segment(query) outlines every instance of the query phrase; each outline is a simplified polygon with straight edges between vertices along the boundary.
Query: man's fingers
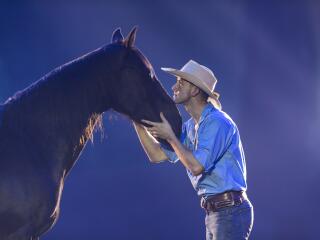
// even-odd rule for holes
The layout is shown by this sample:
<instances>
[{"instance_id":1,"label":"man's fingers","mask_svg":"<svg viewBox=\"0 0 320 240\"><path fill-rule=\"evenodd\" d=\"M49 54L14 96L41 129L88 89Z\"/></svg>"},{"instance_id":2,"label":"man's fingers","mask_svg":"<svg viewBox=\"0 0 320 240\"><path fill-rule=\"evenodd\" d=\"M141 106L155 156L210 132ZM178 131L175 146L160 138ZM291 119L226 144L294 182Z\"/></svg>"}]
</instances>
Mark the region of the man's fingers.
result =
<instances>
[{"instance_id":1,"label":"man's fingers","mask_svg":"<svg viewBox=\"0 0 320 240\"><path fill-rule=\"evenodd\" d=\"M159 134L158 129L155 127L150 127L152 128L147 128L148 132L153 136L156 137L157 136L158 138Z\"/></svg>"},{"instance_id":2,"label":"man's fingers","mask_svg":"<svg viewBox=\"0 0 320 240\"><path fill-rule=\"evenodd\" d=\"M157 128L155 127L150 127L146 129L150 132L154 132L157 131Z\"/></svg>"},{"instance_id":3,"label":"man's fingers","mask_svg":"<svg viewBox=\"0 0 320 240\"><path fill-rule=\"evenodd\" d=\"M143 122L148 124L152 126L156 126L157 124L157 123L146 120L140 120Z\"/></svg>"},{"instance_id":4,"label":"man's fingers","mask_svg":"<svg viewBox=\"0 0 320 240\"><path fill-rule=\"evenodd\" d=\"M155 131L151 131L153 130L149 131L149 132L152 136L156 138L157 136L158 138L158 133Z\"/></svg>"},{"instance_id":5,"label":"man's fingers","mask_svg":"<svg viewBox=\"0 0 320 240\"><path fill-rule=\"evenodd\" d=\"M155 132L151 130L148 130L151 135L153 135Z\"/></svg>"}]
</instances>

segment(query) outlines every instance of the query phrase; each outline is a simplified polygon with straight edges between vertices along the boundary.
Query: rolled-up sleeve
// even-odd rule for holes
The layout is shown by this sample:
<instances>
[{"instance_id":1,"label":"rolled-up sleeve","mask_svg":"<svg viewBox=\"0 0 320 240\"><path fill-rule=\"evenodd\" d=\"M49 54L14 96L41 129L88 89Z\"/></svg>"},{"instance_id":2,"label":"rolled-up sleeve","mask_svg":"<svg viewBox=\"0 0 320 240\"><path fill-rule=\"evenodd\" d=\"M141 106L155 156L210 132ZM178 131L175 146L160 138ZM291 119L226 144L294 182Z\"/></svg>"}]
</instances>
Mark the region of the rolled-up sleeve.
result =
<instances>
[{"instance_id":1,"label":"rolled-up sleeve","mask_svg":"<svg viewBox=\"0 0 320 240\"><path fill-rule=\"evenodd\" d=\"M198 133L198 141L196 150L193 151L193 154L196 159L203 167L205 173L212 169L219 160L223 155L227 149L228 145L229 145L230 133L232 129L232 125L224 120L217 118L209 118L204 121L199 128Z\"/></svg>"},{"instance_id":2,"label":"rolled-up sleeve","mask_svg":"<svg viewBox=\"0 0 320 240\"><path fill-rule=\"evenodd\" d=\"M175 152L165 148L164 145L161 145L161 148L163 152L164 152L167 157L167 160L172 163L176 163L179 159L176 154Z\"/></svg>"}]
</instances>

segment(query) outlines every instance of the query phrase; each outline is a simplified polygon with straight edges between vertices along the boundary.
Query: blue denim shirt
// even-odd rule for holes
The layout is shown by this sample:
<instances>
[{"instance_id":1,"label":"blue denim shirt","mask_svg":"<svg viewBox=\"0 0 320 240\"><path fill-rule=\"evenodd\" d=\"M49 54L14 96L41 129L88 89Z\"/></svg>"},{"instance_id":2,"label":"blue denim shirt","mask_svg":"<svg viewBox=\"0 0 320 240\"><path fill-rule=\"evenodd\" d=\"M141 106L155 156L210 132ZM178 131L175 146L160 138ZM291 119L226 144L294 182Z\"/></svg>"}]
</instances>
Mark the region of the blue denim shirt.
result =
<instances>
[{"instance_id":1,"label":"blue denim shirt","mask_svg":"<svg viewBox=\"0 0 320 240\"><path fill-rule=\"evenodd\" d=\"M205 107L201 115L198 126L195 126L195 121L191 118L183 124L182 129L181 141L193 154L197 161L202 165L204 169L203 173L198 176L194 176L188 169L187 172L193 186L199 195L206 197L230 190L245 191L247 187L246 180L246 168L245 157L238 129L236 125L230 117L224 112L214 108L212 104L208 103ZM166 149L162 148L167 156L169 161L174 163L178 161L177 155L173 152Z\"/></svg>"}]
</instances>

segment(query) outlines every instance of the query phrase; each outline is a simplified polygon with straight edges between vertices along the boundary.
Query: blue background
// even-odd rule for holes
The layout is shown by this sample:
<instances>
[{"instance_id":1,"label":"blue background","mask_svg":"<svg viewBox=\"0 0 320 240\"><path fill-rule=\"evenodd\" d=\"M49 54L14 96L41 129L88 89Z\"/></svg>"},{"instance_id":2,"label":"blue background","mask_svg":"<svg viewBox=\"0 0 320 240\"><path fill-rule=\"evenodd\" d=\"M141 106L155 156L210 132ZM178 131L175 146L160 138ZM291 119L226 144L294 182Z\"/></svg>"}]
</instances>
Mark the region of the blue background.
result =
<instances>
[{"instance_id":1,"label":"blue background","mask_svg":"<svg viewBox=\"0 0 320 240\"><path fill-rule=\"evenodd\" d=\"M255 221L251 239L318 239L319 226L320 172L319 154L320 126L320 2L311 0L297 1L175 1L54 1L9 1L0 1L0 103L17 91L23 89L57 66L109 42L113 30L120 26L126 35L135 24L139 26L136 44L151 61L158 77L170 94L174 79L162 72L159 67L166 66L179 68L191 58L212 69L219 80L217 89L220 93L224 110L232 116L240 130L246 155L248 175L248 193L255 209ZM55 226L44 236L43 240L68 239L151 239L155 240L172 239L196 240L205 238L204 213L181 164L174 165L167 163L153 165L149 162L140 145L131 124L126 118L114 113L106 113L104 117L104 138L97 132L93 144L89 143L66 181L62 197L60 218ZM184 120L188 117L182 108Z\"/></svg>"}]
</instances>

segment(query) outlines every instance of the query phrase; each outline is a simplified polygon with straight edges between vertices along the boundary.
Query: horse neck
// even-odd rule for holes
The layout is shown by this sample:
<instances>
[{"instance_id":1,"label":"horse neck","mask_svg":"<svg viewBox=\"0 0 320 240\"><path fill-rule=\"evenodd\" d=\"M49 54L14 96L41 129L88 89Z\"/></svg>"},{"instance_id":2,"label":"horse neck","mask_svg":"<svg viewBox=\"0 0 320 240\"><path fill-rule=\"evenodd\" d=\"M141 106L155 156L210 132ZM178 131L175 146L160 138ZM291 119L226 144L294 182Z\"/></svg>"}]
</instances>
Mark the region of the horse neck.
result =
<instances>
[{"instance_id":1,"label":"horse neck","mask_svg":"<svg viewBox=\"0 0 320 240\"><path fill-rule=\"evenodd\" d=\"M43 155L48 157L47 161L52 161L56 172L69 171L77 159L89 137L97 120L97 116L108 109L107 97L109 91L102 87L101 77L106 75L103 71L108 71L102 66L101 59L104 56L97 51L67 64L53 71L26 90L14 102L16 117L19 115L18 119L23 119L23 124L20 130L35 141L35 146L39 146L38 151L43 151ZM89 134L85 134L86 130Z\"/></svg>"}]
</instances>

